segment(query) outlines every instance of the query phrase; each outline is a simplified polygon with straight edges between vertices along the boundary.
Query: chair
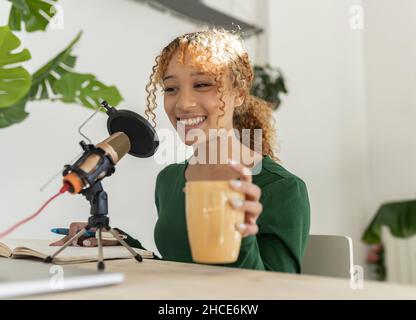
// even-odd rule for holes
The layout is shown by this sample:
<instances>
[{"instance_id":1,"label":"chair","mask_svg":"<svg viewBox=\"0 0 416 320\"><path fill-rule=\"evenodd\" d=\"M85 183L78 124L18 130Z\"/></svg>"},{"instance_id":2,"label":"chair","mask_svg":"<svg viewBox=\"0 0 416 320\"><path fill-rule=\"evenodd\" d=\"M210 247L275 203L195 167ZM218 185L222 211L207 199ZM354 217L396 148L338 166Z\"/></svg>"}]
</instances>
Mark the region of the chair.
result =
<instances>
[{"instance_id":1,"label":"chair","mask_svg":"<svg viewBox=\"0 0 416 320\"><path fill-rule=\"evenodd\" d=\"M302 273L304 274L337 277L352 279L354 275L353 252L352 238L346 236L330 235L310 235L302 263Z\"/></svg>"}]
</instances>

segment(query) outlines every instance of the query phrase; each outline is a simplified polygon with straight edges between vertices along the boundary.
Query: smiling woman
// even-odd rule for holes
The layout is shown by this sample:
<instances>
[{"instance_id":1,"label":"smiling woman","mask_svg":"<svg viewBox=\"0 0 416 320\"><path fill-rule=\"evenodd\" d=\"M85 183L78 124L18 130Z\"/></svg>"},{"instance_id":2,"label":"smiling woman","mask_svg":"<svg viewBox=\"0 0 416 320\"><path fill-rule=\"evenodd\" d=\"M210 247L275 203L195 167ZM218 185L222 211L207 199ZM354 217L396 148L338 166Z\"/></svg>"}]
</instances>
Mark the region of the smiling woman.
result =
<instances>
[{"instance_id":1,"label":"smiling woman","mask_svg":"<svg viewBox=\"0 0 416 320\"><path fill-rule=\"evenodd\" d=\"M261 149L263 154L277 160L275 153L275 131L271 115L271 109L268 103L249 94L254 78L253 69L241 40L237 34L220 29L213 30L191 33L176 38L163 49L160 55L155 58L155 65L149 83L146 87L148 104L145 112L148 117L151 115L156 127L154 109L156 108L155 93L158 87L162 88L164 95L164 108L176 130L178 122L184 126L186 135L191 129L200 128L207 137L209 128L223 128L227 130L236 129L240 137L240 142L244 143L241 138L243 129L262 129ZM249 149L254 150L255 137L254 130L249 130L250 138L245 144Z\"/></svg>"},{"instance_id":2,"label":"smiling woman","mask_svg":"<svg viewBox=\"0 0 416 320\"><path fill-rule=\"evenodd\" d=\"M157 57L146 90L148 94L146 116L151 116L155 127L156 91L161 88L164 95L164 109L173 126L185 143L194 148L194 156L186 161L169 165L157 175L155 201L158 213L158 219L154 232L155 242L164 260L193 262L190 248L186 221L184 188L187 181L204 180L227 180L231 188L244 194L244 199L229 199L230 205L244 213L244 223L236 227L243 237L237 261L221 265L251 269L291 272L301 272L301 262L309 233L310 219L310 210L307 190L304 182L277 163L273 148L275 135L270 108L264 100L248 95L253 81L253 68L237 34L224 30L214 29L179 36L166 46ZM140 242L128 235L126 242L133 247L143 248ZM210 163L201 163L198 157L201 149L209 156ZM255 130L261 130L260 148L256 148L256 134ZM227 134L210 135L210 130L224 129ZM249 130L249 140L244 142L244 130ZM222 162L221 155L225 155L227 162ZM94 238L90 245L96 245ZM224 140L231 142L223 145ZM76 233L76 224L72 228Z\"/></svg>"},{"instance_id":3,"label":"smiling woman","mask_svg":"<svg viewBox=\"0 0 416 320\"><path fill-rule=\"evenodd\" d=\"M300 264L309 232L310 212L307 190L303 181L279 165L274 150L275 131L268 103L249 94L254 78L253 69L240 37L235 33L220 29L213 29L179 36L169 43L156 58L146 90L148 94L146 116L151 116L155 126L156 90L161 87L164 98L164 109L173 126L186 144L194 147L194 157L182 163L170 165L159 173L156 184L155 198L159 217L155 230L155 241L164 259L187 262L192 262L186 226L183 189L187 181L198 180L229 180L234 189L241 191L246 194L246 200L239 204L239 209L245 212L245 222L239 230L244 237L238 260L229 266L254 269L295 272L300 272ZM213 157L216 161L206 164L195 161L202 146L208 155L225 153L226 158L242 164L234 165L223 165L219 158ZM224 148L213 142L224 138L219 135L210 135L209 130L225 129L231 142ZM255 148L255 129L261 130L261 149ZM250 138L247 142L243 140L243 130L249 130ZM247 174L247 167L259 173L252 176ZM191 132L196 132L197 140L188 138ZM241 150L240 156L235 157L235 149ZM184 136L180 135L183 128Z\"/></svg>"}]
</instances>

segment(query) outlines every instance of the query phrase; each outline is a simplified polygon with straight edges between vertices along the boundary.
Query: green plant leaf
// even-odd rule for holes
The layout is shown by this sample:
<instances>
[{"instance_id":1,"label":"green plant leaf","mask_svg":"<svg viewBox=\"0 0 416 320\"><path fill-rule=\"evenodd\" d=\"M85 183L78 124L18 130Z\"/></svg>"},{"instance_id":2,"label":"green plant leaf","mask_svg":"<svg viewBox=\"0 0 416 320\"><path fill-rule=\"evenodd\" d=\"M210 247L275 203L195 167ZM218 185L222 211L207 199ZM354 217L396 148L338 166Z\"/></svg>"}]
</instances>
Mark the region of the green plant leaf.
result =
<instances>
[{"instance_id":1,"label":"green plant leaf","mask_svg":"<svg viewBox=\"0 0 416 320\"><path fill-rule=\"evenodd\" d=\"M79 40L83 32L79 32L78 34L65 49L61 51L58 55L35 72L32 77L32 86L29 93L29 100L41 100L50 98L57 94L54 90L54 83L65 74L72 71L72 69L75 65L76 61L76 57L71 54L74 46Z\"/></svg>"},{"instance_id":2,"label":"green plant leaf","mask_svg":"<svg viewBox=\"0 0 416 320\"><path fill-rule=\"evenodd\" d=\"M403 201L383 204L379 209L371 222L364 232L362 239L365 243L371 244L380 243L381 239L382 226L388 227L393 235L397 237L406 238L416 234L416 200L411 200L407 201Z\"/></svg>"},{"instance_id":3,"label":"green plant leaf","mask_svg":"<svg viewBox=\"0 0 416 320\"><path fill-rule=\"evenodd\" d=\"M26 95L30 88L31 84L31 78L29 73L23 67L19 66L10 67L17 63L29 60L31 57L30 52L26 49L16 53L13 52L20 46L21 42L10 30L8 26L2 26L0 29L0 108L8 107L19 101L20 99Z\"/></svg>"},{"instance_id":4,"label":"green plant leaf","mask_svg":"<svg viewBox=\"0 0 416 320\"><path fill-rule=\"evenodd\" d=\"M12 4L12 6L9 17L9 21L8 23L11 29L17 31L21 31L21 25L24 21L26 31L31 32L40 30L44 31L49 23L51 18L55 15L56 11L54 5L42 0L9 0ZM55 2L58 0L50 0Z\"/></svg>"},{"instance_id":5,"label":"green plant leaf","mask_svg":"<svg viewBox=\"0 0 416 320\"><path fill-rule=\"evenodd\" d=\"M108 101L110 105L117 106L122 99L120 94L116 87L112 86L107 86L97 80L94 75L90 74L70 73L66 73L62 78L55 82L55 86L54 87L55 91L62 95L61 100L67 103L76 103L95 109L99 107L102 100Z\"/></svg>"},{"instance_id":6,"label":"green plant leaf","mask_svg":"<svg viewBox=\"0 0 416 320\"><path fill-rule=\"evenodd\" d=\"M272 67L268 64L263 66L257 65L254 66L254 79L252 87L250 92L251 94L269 102L273 110L275 110L279 107L280 103L280 99L279 94L282 93L287 94L288 92L285 85L285 81L283 76L280 70L276 68Z\"/></svg>"},{"instance_id":7,"label":"green plant leaf","mask_svg":"<svg viewBox=\"0 0 416 320\"><path fill-rule=\"evenodd\" d=\"M0 128L4 128L20 122L24 120L29 114L25 111L25 107L27 100L28 99L24 98L17 103L12 106L5 108L1 108L0 111Z\"/></svg>"}]
</instances>

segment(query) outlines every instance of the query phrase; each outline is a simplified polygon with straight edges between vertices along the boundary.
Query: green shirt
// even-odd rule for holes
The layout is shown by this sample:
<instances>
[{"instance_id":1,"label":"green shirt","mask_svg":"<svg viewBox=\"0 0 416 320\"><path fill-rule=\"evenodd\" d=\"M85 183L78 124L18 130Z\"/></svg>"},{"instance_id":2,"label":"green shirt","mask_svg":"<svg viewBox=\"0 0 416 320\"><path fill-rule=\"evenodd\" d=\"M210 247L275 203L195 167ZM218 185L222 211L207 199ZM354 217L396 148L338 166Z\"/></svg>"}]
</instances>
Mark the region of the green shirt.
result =
<instances>
[{"instance_id":1,"label":"green shirt","mask_svg":"<svg viewBox=\"0 0 416 320\"><path fill-rule=\"evenodd\" d=\"M229 264L217 264L224 266L252 269L299 273L301 272L301 262L309 233L310 221L310 209L306 185L301 179L288 171L269 157L265 156L262 161L262 165L260 173L253 175L253 183L259 186L262 191L260 201L263 206L263 210L257 221L259 232L255 235L245 237L242 241L239 256L236 262ZM185 170L188 164L187 159L182 163L169 165L158 174L156 184L155 199L158 215L158 220L155 227L154 234L155 243L164 260L168 260L189 263L193 262L188 239L185 214L185 194L182 190L185 185ZM129 237L126 241L132 246L143 248L139 242Z\"/></svg>"}]
</instances>

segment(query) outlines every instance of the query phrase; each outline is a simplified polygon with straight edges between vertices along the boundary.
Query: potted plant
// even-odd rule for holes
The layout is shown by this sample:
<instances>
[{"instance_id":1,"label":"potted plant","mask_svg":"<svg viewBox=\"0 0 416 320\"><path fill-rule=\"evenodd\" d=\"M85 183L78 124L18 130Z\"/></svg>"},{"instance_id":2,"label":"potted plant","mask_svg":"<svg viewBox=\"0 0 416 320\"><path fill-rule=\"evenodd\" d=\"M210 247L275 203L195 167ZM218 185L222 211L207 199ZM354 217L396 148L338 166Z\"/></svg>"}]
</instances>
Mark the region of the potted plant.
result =
<instances>
[{"instance_id":1,"label":"potted plant","mask_svg":"<svg viewBox=\"0 0 416 320\"><path fill-rule=\"evenodd\" d=\"M382 227L387 227L393 236L401 238L407 238L416 234L416 200L407 200L405 201L391 202L381 205L370 223L363 234L362 239L366 244L372 245L367 258L367 262L376 266L376 273L379 280L385 280L387 275L388 270L386 269L384 255L385 254L382 239Z\"/></svg>"},{"instance_id":2,"label":"potted plant","mask_svg":"<svg viewBox=\"0 0 416 320\"><path fill-rule=\"evenodd\" d=\"M282 73L280 69L273 67L268 64L264 65L265 66L257 65L254 66L254 78L253 85L251 90L251 94L260 98L270 103L270 107L274 110L278 109L281 103L280 96L278 96L282 93L287 94L288 92L286 88L285 81Z\"/></svg>"}]
</instances>

